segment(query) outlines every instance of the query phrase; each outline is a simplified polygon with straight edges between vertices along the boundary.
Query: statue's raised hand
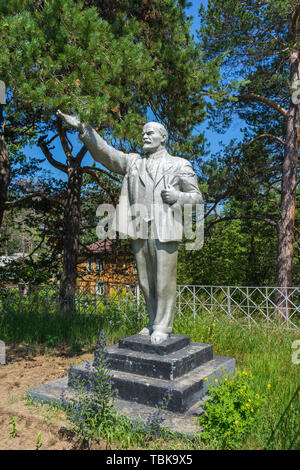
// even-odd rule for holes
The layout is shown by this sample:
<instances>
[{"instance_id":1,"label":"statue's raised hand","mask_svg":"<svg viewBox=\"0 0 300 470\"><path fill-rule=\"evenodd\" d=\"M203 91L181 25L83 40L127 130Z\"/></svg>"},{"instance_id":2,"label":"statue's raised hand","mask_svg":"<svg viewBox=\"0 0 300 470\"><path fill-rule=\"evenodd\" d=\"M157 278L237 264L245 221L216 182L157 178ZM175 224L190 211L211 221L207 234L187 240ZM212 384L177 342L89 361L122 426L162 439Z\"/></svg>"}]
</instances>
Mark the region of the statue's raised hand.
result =
<instances>
[{"instance_id":1,"label":"statue's raised hand","mask_svg":"<svg viewBox=\"0 0 300 470\"><path fill-rule=\"evenodd\" d=\"M56 115L57 117L66 122L66 124L75 129L76 129L80 132L82 132L84 128L82 123L80 121L76 116L71 116L63 113L59 110L57 110Z\"/></svg>"}]
</instances>

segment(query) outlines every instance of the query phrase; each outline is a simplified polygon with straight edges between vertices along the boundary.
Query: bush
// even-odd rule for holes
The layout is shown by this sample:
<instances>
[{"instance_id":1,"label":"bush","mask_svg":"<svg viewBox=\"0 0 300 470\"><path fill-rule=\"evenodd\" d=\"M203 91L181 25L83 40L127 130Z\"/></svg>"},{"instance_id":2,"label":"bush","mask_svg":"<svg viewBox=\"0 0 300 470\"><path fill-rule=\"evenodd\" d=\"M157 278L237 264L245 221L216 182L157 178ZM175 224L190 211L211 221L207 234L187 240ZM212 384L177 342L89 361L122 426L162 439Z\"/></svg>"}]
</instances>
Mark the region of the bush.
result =
<instances>
[{"instance_id":1,"label":"bush","mask_svg":"<svg viewBox=\"0 0 300 470\"><path fill-rule=\"evenodd\" d=\"M219 384L219 379L215 379L215 383L210 386L207 392L209 399L204 405L204 413L199 417L200 423L204 428L200 438L211 447L223 449L232 449L240 447L246 435L250 430L264 402L265 397L260 395L253 389L252 384L253 376L251 372L244 371L231 375L224 375Z\"/></svg>"},{"instance_id":2,"label":"bush","mask_svg":"<svg viewBox=\"0 0 300 470\"><path fill-rule=\"evenodd\" d=\"M70 372L72 386L75 391L75 396L71 404L69 404L64 392L61 396L61 406L66 409L67 417L71 423L73 430L81 441L87 441L90 448L96 430L106 425L113 421L113 401L116 396L116 392L112 387L112 381L108 366L107 360L106 343L103 331L101 331L99 337L93 363L87 363L87 368L89 369L88 382L84 385L74 373Z\"/></svg>"}]
</instances>

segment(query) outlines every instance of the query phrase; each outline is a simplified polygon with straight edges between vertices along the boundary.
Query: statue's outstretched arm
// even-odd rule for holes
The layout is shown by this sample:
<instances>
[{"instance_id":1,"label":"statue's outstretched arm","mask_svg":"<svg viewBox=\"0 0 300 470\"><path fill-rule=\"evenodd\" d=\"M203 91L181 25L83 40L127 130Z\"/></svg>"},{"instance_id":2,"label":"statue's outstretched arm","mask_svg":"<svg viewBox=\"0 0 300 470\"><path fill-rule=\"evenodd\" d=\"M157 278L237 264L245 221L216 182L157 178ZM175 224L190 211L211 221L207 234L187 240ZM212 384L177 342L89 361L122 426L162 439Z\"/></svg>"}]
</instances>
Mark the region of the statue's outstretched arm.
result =
<instances>
[{"instance_id":1,"label":"statue's outstretched arm","mask_svg":"<svg viewBox=\"0 0 300 470\"><path fill-rule=\"evenodd\" d=\"M58 110L56 114L58 118L62 119L67 125L79 131L80 133L80 138L86 146L94 159L111 171L121 174L126 174L129 155L115 149L107 144L103 138L90 126L82 123L77 117L65 114Z\"/></svg>"}]
</instances>

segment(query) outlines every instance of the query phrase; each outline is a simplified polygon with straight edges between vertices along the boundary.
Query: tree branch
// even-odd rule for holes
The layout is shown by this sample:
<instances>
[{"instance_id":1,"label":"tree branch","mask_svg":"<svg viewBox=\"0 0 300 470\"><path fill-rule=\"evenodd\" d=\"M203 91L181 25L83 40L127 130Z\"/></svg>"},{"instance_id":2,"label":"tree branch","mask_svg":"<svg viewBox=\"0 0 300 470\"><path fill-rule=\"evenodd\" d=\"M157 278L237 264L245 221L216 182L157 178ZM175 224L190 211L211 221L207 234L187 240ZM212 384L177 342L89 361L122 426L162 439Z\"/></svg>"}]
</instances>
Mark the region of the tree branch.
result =
<instances>
[{"instance_id":1,"label":"tree branch","mask_svg":"<svg viewBox=\"0 0 300 470\"><path fill-rule=\"evenodd\" d=\"M67 166L62 163L55 160L52 155L48 147L49 142L45 141L46 136L41 136L38 141L38 144L45 156L49 163L56 168L66 173L68 172Z\"/></svg>"},{"instance_id":2,"label":"tree branch","mask_svg":"<svg viewBox=\"0 0 300 470\"><path fill-rule=\"evenodd\" d=\"M40 242L31 252L28 256L33 264L33 262L34 262L32 257L35 252L38 251L44 242L46 237L46 233L45 230L42 234L42 238Z\"/></svg>"},{"instance_id":3,"label":"tree branch","mask_svg":"<svg viewBox=\"0 0 300 470\"><path fill-rule=\"evenodd\" d=\"M235 97L240 101L256 101L261 102L265 104L271 108L277 111L283 116L286 118L288 113L287 114L287 110L282 107L277 103L271 100L270 99L255 93L250 93L246 94L242 94Z\"/></svg>"},{"instance_id":4,"label":"tree branch","mask_svg":"<svg viewBox=\"0 0 300 470\"><path fill-rule=\"evenodd\" d=\"M285 141L279 137L271 134L263 134L259 135L254 138L247 143L247 146L251 145L254 142L259 139L264 138L271 138L276 140L280 143L285 146Z\"/></svg>"},{"instance_id":5,"label":"tree branch","mask_svg":"<svg viewBox=\"0 0 300 470\"><path fill-rule=\"evenodd\" d=\"M87 149L85 145L83 145L77 154L76 157L75 157L79 164L80 166L82 161L82 160L86 153L87 153Z\"/></svg>"},{"instance_id":6,"label":"tree branch","mask_svg":"<svg viewBox=\"0 0 300 470\"><path fill-rule=\"evenodd\" d=\"M90 172L98 171L104 174L109 177L115 181L119 184L121 183L120 179L114 176L110 173L107 171L97 167L90 167L86 166L81 168L81 170L84 172L92 174Z\"/></svg>"},{"instance_id":7,"label":"tree branch","mask_svg":"<svg viewBox=\"0 0 300 470\"><path fill-rule=\"evenodd\" d=\"M212 226L217 223L232 220L240 220L245 219L252 220L256 220L265 222L265 223L277 228L277 223L270 219L262 217L254 216L230 216L226 217L220 218L209 223L210 224L206 227L206 231L209 231Z\"/></svg>"},{"instance_id":8,"label":"tree branch","mask_svg":"<svg viewBox=\"0 0 300 470\"><path fill-rule=\"evenodd\" d=\"M205 219L211 212L215 210L218 203L223 199L224 199L229 196L230 192L231 192L232 188L230 187L213 202L213 204L213 205L204 216ZM206 202L208 203L212 203L212 202L211 202L207 200Z\"/></svg>"},{"instance_id":9,"label":"tree branch","mask_svg":"<svg viewBox=\"0 0 300 470\"><path fill-rule=\"evenodd\" d=\"M300 4L298 3L295 8L295 9L292 14L291 24L290 33L291 37L291 41L294 45L297 41L298 25L299 21L300 9Z\"/></svg>"},{"instance_id":10,"label":"tree branch","mask_svg":"<svg viewBox=\"0 0 300 470\"><path fill-rule=\"evenodd\" d=\"M48 196L43 193L37 192L36 192L23 197L15 201L6 201L5 204L6 206L13 207L18 205L21 204L21 203L33 198L36 197L50 201L51 203L55 203L63 206L65 204L61 201L60 201L54 197Z\"/></svg>"},{"instance_id":11,"label":"tree branch","mask_svg":"<svg viewBox=\"0 0 300 470\"><path fill-rule=\"evenodd\" d=\"M85 167L81 169L84 170L85 173L90 174L93 178L98 184L109 196L112 202L115 203L115 197L112 192L108 188L106 184L103 184L103 183L95 171L92 171L95 169L88 169L88 167Z\"/></svg>"},{"instance_id":12,"label":"tree branch","mask_svg":"<svg viewBox=\"0 0 300 470\"><path fill-rule=\"evenodd\" d=\"M72 161L73 157L71 150L68 143L68 139L67 139L65 130L63 127L61 119L57 119L56 124L62 147L66 156L68 161Z\"/></svg>"}]
</instances>

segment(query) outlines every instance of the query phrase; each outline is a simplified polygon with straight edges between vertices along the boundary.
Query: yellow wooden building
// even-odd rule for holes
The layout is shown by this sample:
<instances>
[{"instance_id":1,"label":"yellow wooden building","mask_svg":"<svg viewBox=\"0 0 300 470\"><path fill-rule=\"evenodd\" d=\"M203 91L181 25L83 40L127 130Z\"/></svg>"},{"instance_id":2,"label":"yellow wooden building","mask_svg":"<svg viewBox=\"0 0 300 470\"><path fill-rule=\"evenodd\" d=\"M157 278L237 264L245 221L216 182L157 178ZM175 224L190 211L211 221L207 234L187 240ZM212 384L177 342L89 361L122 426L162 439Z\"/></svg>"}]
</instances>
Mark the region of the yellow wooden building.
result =
<instances>
[{"instance_id":1,"label":"yellow wooden building","mask_svg":"<svg viewBox=\"0 0 300 470\"><path fill-rule=\"evenodd\" d=\"M134 258L129 244L122 243L118 240L104 239L93 243L85 247L84 253L80 256L79 260L78 269L77 286L92 294L105 295L109 295L110 291L117 287L137 285L138 281L136 268Z\"/></svg>"}]
</instances>

